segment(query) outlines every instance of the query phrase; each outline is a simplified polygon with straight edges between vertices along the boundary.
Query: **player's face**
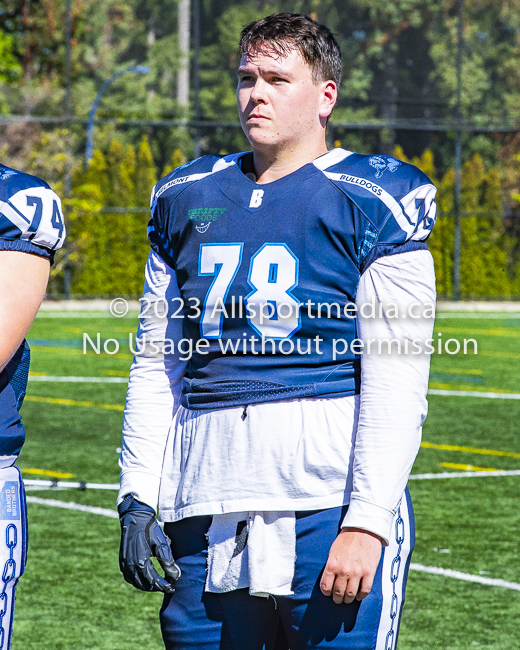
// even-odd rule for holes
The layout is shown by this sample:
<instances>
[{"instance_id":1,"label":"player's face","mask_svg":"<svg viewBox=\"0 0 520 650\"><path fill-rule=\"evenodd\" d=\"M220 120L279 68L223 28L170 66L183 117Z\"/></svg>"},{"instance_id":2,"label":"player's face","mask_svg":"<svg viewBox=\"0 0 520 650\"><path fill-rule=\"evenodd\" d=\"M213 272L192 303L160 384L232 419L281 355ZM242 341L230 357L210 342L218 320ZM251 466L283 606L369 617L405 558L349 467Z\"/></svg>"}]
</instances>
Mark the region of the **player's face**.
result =
<instances>
[{"instance_id":1,"label":"player's face","mask_svg":"<svg viewBox=\"0 0 520 650\"><path fill-rule=\"evenodd\" d=\"M251 55L243 55L238 73L238 85L237 94L239 114L242 127L252 146L259 149L273 147L278 148L293 147L299 143L315 136L323 137L324 127L327 116L331 113L336 96L336 87L333 81L314 83L311 69L297 50L291 50L287 56L281 57L267 49Z\"/></svg>"}]
</instances>

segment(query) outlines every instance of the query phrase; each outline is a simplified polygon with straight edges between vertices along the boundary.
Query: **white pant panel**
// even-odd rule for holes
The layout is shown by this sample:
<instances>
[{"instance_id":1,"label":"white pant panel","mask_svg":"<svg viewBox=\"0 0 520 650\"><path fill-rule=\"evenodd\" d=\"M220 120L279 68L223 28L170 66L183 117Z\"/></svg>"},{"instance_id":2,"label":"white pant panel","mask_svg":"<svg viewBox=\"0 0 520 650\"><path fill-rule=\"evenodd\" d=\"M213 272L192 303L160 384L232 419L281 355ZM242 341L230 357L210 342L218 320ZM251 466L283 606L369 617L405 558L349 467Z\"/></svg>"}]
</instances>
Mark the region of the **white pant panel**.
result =
<instances>
[{"instance_id":1,"label":"white pant panel","mask_svg":"<svg viewBox=\"0 0 520 650\"><path fill-rule=\"evenodd\" d=\"M27 518L24 487L18 467L12 467L0 469L0 650L10 650L16 586L19 578L24 573L27 553Z\"/></svg>"},{"instance_id":2,"label":"white pant panel","mask_svg":"<svg viewBox=\"0 0 520 650\"><path fill-rule=\"evenodd\" d=\"M384 556L382 572L382 592L383 600L379 628L375 650L395 650L401 614L404 601L404 590L406 583L406 575L415 540L414 517L409 494L406 489L394 519L389 545L384 550Z\"/></svg>"}]
</instances>

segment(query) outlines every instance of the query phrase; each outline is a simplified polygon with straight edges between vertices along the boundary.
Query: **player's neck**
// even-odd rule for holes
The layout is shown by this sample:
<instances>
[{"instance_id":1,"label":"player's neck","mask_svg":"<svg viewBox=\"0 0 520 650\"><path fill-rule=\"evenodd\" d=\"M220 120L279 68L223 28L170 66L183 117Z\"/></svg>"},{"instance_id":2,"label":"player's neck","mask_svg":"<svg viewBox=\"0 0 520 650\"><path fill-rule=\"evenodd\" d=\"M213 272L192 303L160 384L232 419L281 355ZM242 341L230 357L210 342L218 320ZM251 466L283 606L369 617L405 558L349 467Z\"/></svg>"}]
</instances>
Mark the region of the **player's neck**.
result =
<instances>
[{"instance_id":1,"label":"player's neck","mask_svg":"<svg viewBox=\"0 0 520 650\"><path fill-rule=\"evenodd\" d=\"M272 182L293 172L328 152L324 138L323 141L318 143L314 146L305 145L300 147L296 146L289 148L275 150L271 149L267 150L253 147L253 157L257 183L264 184Z\"/></svg>"}]
</instances>

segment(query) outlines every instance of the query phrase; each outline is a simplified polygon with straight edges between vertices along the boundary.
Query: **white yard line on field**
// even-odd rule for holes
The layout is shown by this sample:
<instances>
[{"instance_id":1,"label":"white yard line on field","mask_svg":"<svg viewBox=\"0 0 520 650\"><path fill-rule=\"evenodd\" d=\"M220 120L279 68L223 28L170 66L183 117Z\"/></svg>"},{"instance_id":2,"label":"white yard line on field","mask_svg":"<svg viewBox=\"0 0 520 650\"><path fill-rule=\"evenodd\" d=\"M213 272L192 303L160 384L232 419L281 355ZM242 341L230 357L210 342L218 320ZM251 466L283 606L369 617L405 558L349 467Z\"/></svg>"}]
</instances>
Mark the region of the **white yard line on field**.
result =
<instances>
[{"instance_id":1,"label":"white yard line on field","mask_svg":"<svg viewBox=\"0 0 520 650\"><path fill-rule=\"evenodd\" d=\"M38 497L30 496L26 497L27 502L32 503L79 511L87 512L113 518L118 519L118 515L116 511L103 508L83 505L72 502L68 502L50 499L42 499Z\"/></svg>"},{"instance_id":2,"label":"white yard line on field","mask_svg":"<svg viewBox=\"0 0 520 650\"><path fill-rule=\"evenodd\" d=\"M453 390L435 389L429 389L427 394L434 395L452 396L469 397L500 399L509 399L520 400L520 393L510 393L488 392L466 391Z\"/></svg>"},{"instance_id":3,"label":"white yard line on field","mask_svg":"<svg viewBox=\"0 0 520 650\"><path fill-rule=\"evenodd\" d=\"M520 584L499 579L490 578L478 575L470 574L448 569L421 565L416 563L410 563L410 569L431 574L440 575L461 580L471 582L492 586L501 587L520 591Z\"/></svg>"},{"instance_id":4,"label":"white yard line on field","mask_svg":"<svg viewBox=\"0 0 520 650\"><path fill-rule=\"evenodd\" d=\"M72 376L63 376L29 375L29 381L46 382L60 382L83 383L128 383L128 377L94 377Z\"/></svg>"},{"instance_id":5,"label":"white yard line on field","mask_svg":"<svg viewBox=\"0 0 520 650\"><path fill-rule=\"evenodd\" d=\"M119 484L104 484L81 482L73 482L60 480L38 479L30 479L24 478L24 484L30 488L35 487L39 489L82 489L96 489L117 491L119 488ZM488 470L484 471L441 472L432 473L414 474L409 475L409 480L424 480L443 479L460 478L514 476L520 475L520 470Z\"/></svg>"},{"instance_id":6,"label":"white yard line on field","mask_svg":"<svg viewBox=\"0 0 520 650\"><path fill-rule=\"evenodd\" d=\"M94 377L72 376L61 376L29 375L29 381L40 382L85 383L128 383L128 377ZM488 392L451 390L437 389L429 389L427 393L431 395L452 396L500 399L509 399L520 400L520 393L510 393Z\"/></svg>"},{"instance_id":7,"label":"white yard line on field","mask_svg":"<svg viewBox=\"0 0 520 650\"><path fill-rule=\"evenodd\" d=\"M484 319L501 320L520 319L520 314L512 312L493 313L479 312L475 313L461 312L437 312L435 316L436 320L439 319Z\"/></svg>"},{"instance_id":8,"label":"white yard line on field","mask_svg":"<svg viewBox=\"0 0 520 650\"><path fill-rule=\"evenodd\" d=\"M480 477L507 476L515 476L520 475L520 470L495 470L491 471L488 470L484 471L474 471L452 472L429 473L421 474L412 474L409 476L409 480L420 480L443 479L453 478Z\"/></svg>"},{"instance_id":9,"label":"white yard line on field","mask_svg":"<svg viewBox=\"0 0 520 650\"><path fill-rule=\"evenodd\" d=\"M47 487L53 489L57 487L64 488L90 489L119 490L119 484L103 484L80 482L72 482L59 480L37 479L28 479L24 478L23 481L25 486L32 486Z\"/></svg>"},{"instance_id":10,"label":"white yard line on field","mask_svg":"<svg viewBox=\"0 0 520 650\"><path fill-rule=\"evenodd\" d=\"M499 579L490 578L437 567L426 566L416 563L410 563L410 569L416 571L453 578L465 581L477 583L485 585L505 588L520 591L520 584ZM112 518L117 519L118 515L116 511L103 508L88 506L75 503L48 499L43 499L31 496L26 496L27 502L42 505L57 507L96 514Z\"/></svg>"}]
</instances>

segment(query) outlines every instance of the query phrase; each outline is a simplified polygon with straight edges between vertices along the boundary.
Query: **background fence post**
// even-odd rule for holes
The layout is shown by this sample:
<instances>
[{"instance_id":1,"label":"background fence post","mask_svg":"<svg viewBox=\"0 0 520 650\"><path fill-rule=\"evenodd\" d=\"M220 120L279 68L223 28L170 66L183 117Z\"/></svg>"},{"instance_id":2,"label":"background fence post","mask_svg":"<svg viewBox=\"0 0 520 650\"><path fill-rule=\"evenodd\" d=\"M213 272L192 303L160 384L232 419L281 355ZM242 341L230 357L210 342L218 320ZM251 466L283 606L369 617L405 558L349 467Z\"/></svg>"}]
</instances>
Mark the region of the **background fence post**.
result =
<instances>
[{"instance_id":1,"label":"background fence post","mask_svg":"<svg viewBox=\"0 0 520 650\"><path fill-rule=\"evenodd\" d=\"M181 0L178 6L178 33L179 45L181 53L180 67L177 76L177 101L183 113L183 117L187 119L189 104L189 76L190 62L189 64L190 55L190 0Z\"/></svg>"},{"instance_id":2,"label":"background fence post","mask_svg":"<svg viewBox=\"0 0 520 650\"><path fill-rule=\"evenodd\" d=\"M72 155L70 143L70 137L72 110L71 71L71 35L72 27L71 8L72 0L67 0L66 7L66 125L67 131L65 169L65 199L70 198L71 192L71 167ZM69 257L69 242L67 237L64 243L65 260L64 269L64 296L66 300L70 300L71 280Z\"/></svg>"},{"instance_id":3,"label":"background fence post","mask_svg":"<svg viewBox=\"0 0 520 650\"><path fill-rule=\"evenodd\" d=\"M457 59L456 66L457 70L456 123L457 128L455 138L455 195L454 228L454 267L453 272L454 300L461 300L461 278L460 274L461 262L461 217L460 213L461 203L461 185L462 145L461 141L462 137L461 124L462 119L461 100L462 69L463 47L463 25L462 14L463 0L458 0L457 49Z\"/></svg>"},{"instance_id":4,"label":"background fence post","mask_svg":"<svg viewBox=\"0 0 520 650\"><path fill-rule=\"evenodd\" d=\"M198 158L201 156L200 137L200 128L198 123L200 119L200 71L199 67L200 47L200 0L193 0L193 87L194 91L193 100L193 118L195 123L194 130L194 158Z\"/></svg>"}]
</instances>

